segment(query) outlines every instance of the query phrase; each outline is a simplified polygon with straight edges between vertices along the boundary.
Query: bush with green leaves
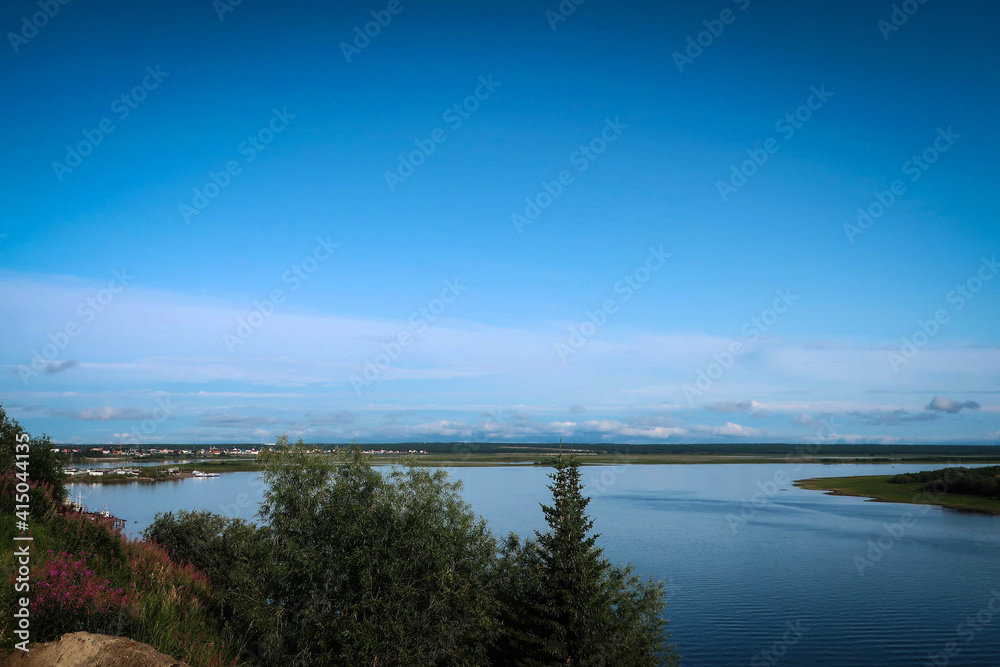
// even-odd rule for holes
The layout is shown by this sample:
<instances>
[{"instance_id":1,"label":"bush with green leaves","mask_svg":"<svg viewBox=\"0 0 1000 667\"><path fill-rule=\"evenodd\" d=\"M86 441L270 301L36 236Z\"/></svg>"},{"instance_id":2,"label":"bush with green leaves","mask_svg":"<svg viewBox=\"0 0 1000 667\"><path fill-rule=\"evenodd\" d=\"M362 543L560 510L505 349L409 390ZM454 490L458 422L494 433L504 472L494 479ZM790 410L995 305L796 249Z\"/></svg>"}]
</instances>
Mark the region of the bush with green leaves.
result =
<instances>
[{"instance_id":1,"label":"bush with green leaves","mask_svg":"<svg viewBox=\"0 0 1000 667\"><path fill-rule=\"evenodd\" d=\"M28 439L27 473L30 480L49 485L55 498L61 501L66 495L66 475L62 467L62 457L55 450L49 436L44 435ZM0 474L23 472L24 468L18 466L18 461L25 461L17 457L17 443L24 443L28 434L17 421L9 418L2 404L0 404Z\"/></svg>"},{"instance_id":2,"label":"bush with green leaves","mask_svg":"<svg viewBox=\"0 0 1000 667\"><path fill-rule=\"evenodd\" d=\"M394 467L384 475L372 467L372 459L356 449L330 455L307 452L304 447L280 447L268 457L264 477L269 486L260 514L273 536L271 597L278 610L280 647L283 657L301 665L483 664L496 633L496 606L492 585L497 546L484 521L475 516L459 494L460 484L447 481L446 472L414 467Z\"/></svg>"},{"instance_id":3,"label":"bush with green leaves","mask_svg":"<svg viewBox=\"0 0 1000 667\"><path fill-rule=\"evenodd\" d=\"M231 629L240 647L259 646L273 633L273 623L267 607L269 564L271 545L267 530L240 519L234 519L204 511L182 511L157 514L153 523L143 533L144 538L162 547L178 562L190 564L208 576L213 588L210 603L218 615Z\"/></svg>"}]
</instances>

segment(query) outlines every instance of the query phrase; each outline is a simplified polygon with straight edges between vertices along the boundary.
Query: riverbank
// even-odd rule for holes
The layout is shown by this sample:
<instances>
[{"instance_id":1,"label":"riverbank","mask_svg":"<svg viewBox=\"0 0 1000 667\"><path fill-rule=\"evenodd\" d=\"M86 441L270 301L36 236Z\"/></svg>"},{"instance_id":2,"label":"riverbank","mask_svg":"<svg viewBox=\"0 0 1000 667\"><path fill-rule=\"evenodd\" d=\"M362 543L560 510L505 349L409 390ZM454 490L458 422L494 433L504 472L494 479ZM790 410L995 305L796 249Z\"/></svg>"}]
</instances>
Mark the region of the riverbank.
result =
<instances>
[{"instance_id":1,"label":"riverbank","mask_svg":"<svg viewBox=\"0 0 1000 667\"><path fill-rule=\"evenodd\" d=\"M126 465L121 467L139 471L139 475L122 475L116 474L115 469L107 469L104 474L99 476L85 475L79 475L71 477L67 480L67 484L117 484L140 483L169 482L195 477L194 472L211 473L242 472L252 472L262 470L262 466L254 459L193 463L170 466L150 466L137 468ZM172 474L167 470L178 470Z\"/></svg>"},{"instance_id":2,"label":"riverbank","mask_svg":"<svg viewBox=\"0 0 1000 667\"><path fill-rule=\"evenodd\" d=\"M977 496L960 494L938 493L921 490L928 485L920 482L898 484L888 482L895 475L875 475L869 476L814 478L795 481L793 485L805 489L825 491L830 495L840 495L865 497L877 502L886 502L933 505L954 509L1000 515L1000 500Z\"/></svg>"},{"instance_id":3,"label":"riverbank","mask_svg":"<svg viewBox=\"0 0 1000 667\"><path fill-rule=\"evenodd\" d=\"M674 454L652 453L595 453L575 451L574 453L582 466L602 465L725 464L865 464L880 465L901 464L956 465L981 464L1000 464L1000 457L967 456L871 457L840 457L776 454ZM426 454L410 458L416 465L447 467L475 466L480 467L511 465L550 465L560 452L515 454L475 453L464 453L460 451L452 454ZM388 464L402 462L407 457L377 456L374 464Z\"/></svg>"},{"instance_id":4,"label":"riverbank","mask_svg":"<svg viewBox=\"0 0 1000 667\"><path fill-rule=\"evenodd\" d=\"M795 611L816 621L809 628L816 645L838 647L834 658L818 649L807 658L823 665L922 665L921 659L953 638L954 624L916 624L898 609L925 609L928 598L934 600L934 618L962 618L980 608L983 579L1000 578L995 542L987 538L1000 522L991 515L847 499L792 487L779 472L791 479L912 472L932 467L851 465L838 467L783 465L629 466L621 469L592 467L580 470L590 495L596 529L616 561L633 561L641 578L665 579L672 604L671 631L689 666L740 666L769 642L760 639L769 629L785 627L789 598L809 603ZM104 507L128 520L129 534L137 536L154 521L156 513L205 510L258 523L257 511L268 486L257 482L258 473L246 472L198 482L120 486L91 486L83 501L96 508ZM449 469L450 480L463 482L463 497L497 534L529 536L542 525L537 503L549 504L547 467L523 465L502 467L465 467ZM919 531L910 533L861 577L852 565L853 556L867 551L866 538L875 538L907 511L919 518ZM1000 652L1000 638L978 636L981 664ZM764 601L751 615L738 597ZM836 590L838 604L831 604L816 590ZM885 618L884 632L872 636L872 626Z\"/></svg>"},{"instance_id":5,"label":"riverbank","mask_svg":"<svg viewBox=\"0 0 1000 667\"><path fill-rule=\"evenodd\" d=\"M795 456L765 454L761 455L619 453L614 454L575 452L582 466L734 464L860 464L882 466L893 464L925 464L934 466L978 464L1000 464L1000 458L979 456L923 457L841 457ZM68 483L115 484L165 482L189 478L195 470L207 473L246 472L258 472L264 469L256 458L242 458L224 461L194 461L186 464L140 467L138 476L109 473L99 476L78 476L70 479ZM373 462L375 466L407 463L431 467L494 467L535 465L548 467L558 455L558 451L542 453L459 453L440 453L413 455L376 455ZM167 469L178 469L177 473L169 474Z\"/></svg>"}]
</instances>

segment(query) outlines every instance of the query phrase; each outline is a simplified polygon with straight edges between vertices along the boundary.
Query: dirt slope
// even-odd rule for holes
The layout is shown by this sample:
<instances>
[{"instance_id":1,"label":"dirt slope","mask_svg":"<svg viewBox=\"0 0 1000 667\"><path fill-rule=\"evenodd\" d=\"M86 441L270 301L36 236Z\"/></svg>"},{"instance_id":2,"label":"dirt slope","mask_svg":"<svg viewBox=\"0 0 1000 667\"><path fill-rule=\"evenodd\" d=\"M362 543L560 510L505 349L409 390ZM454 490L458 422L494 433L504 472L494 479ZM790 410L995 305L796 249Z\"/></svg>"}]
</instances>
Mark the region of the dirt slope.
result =
<instances>
[{"instance_id":1,"label":"dirt slope","mask_svg":"<svg viewBox=\"0 0 1000 667\"><path fill-rule=\"evenodd\" d=\"M59 640L43 644L31 645L28 653L18 651L4 659L0 657L0 667L188 667L187 664L174 659L155 650L151 647L126 638L81 632L63 635Z\"/></svg>"}]
</instances>

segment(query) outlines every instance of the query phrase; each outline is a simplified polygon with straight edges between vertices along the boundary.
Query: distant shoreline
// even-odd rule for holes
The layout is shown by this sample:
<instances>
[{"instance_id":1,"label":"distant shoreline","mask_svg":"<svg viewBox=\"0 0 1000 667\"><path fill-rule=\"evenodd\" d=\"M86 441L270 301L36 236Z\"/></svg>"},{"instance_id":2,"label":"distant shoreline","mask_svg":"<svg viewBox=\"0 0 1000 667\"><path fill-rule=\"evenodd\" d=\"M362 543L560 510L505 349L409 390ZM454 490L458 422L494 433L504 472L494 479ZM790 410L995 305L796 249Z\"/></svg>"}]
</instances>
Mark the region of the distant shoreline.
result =
<instances>
[{"instance_id":1,"label":"distant shoreline","mask_svg":"<svg viewBox=\"0 0 1000 667\"><path fill-rule=\"evenodd\" d=\"M1000 457L969 456L910 458L869 457L841 458L801 456L793 457L770 455L751 456L744 454L725 455L715 454L603 454L576 452L582 465L682 465L705 464L770 464L875 465L904 464L938 466L949 464L999 464ZM99 476L81 475L71 477L66 481L71 484L110 484L167 482L190 478L195 470L208 473L259 472L264 467L253 458L236 458L225 461L193 461L187 464L138 467L139 476L128 476L112 473ZM392 465L410 461L419 466L438 467L476 467L549 466L558 452L537 452L520 454L463 454L379 455L375 457L374 465ZM105 458L85 460L80 463L121 463L123 468L129 468L131 459L119 458L115 461ZM165 474L166 468L179 468L177 474Z\"/></svg>"},{"instance_id":2,"label":"distant shoreline","mask_svg":"<svg viewBox=\"0 0 1000 667\"><path fill-rule=\"evenodd\" d=\"M829 495L838 495L864 497L876 502L886 502L936 506L958 510L1000 515L1000 501L980 496L960 494L938 493L922 490L928 485L919 482L896 484L887 482L893 475L875 475L832 478L813 478L794 481L794 485L804 489L824 491Z\"/></svg>"},{"instance_id":3,"label":"distant shoreline","mask_svg":"<svg viewBox=\"0 0 1000 667\"><path fill-rule=\"evenodd\" d=\"M122 463L119 467L139 471L139 475L121 475L113 472L119 468L106 469L105 474L98 476L86 474L74 475L67 478L67 484L108 484L153 483L177 481L196 477L191 473L198 471L207 473L254 472L262 470L262 466L253 459L246 458L229 461L207 461L173 465L167 464L156 466L140 466L130 465L130 459L123 459L116 461L104 459L83 460L83 464L106 462ZM176 473L168 474L166 469L178 469Z\"/></svg>"}]
</instances>

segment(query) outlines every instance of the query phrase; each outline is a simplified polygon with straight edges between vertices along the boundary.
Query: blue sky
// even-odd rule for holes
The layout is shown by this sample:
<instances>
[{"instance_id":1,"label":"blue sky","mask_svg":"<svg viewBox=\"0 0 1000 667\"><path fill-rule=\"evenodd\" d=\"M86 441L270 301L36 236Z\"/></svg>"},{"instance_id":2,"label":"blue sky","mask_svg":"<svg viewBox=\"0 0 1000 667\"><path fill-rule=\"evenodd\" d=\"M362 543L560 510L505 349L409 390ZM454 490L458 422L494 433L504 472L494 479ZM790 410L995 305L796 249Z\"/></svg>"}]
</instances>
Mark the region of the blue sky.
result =
<instances>
[{"instance_id":1,"label":"blue sky","mask_svg":"<svg viewBox=\"0 0 1000 667\"><path fill-rule=\"evenodd\" d=\"M5 2L0 21L6 40L0 60L7 96L0 163L6 213L0 221L0 398L13 418L62 442L260 442L284 433L313 442L447 441L700 442L997 442L1000 438L996 169L1000 10L988 2L914 3L894 16L892 2L562 3L484 2L199 2L70 2L46 17L38 2Z\"/></svg>"}]
</instances>

